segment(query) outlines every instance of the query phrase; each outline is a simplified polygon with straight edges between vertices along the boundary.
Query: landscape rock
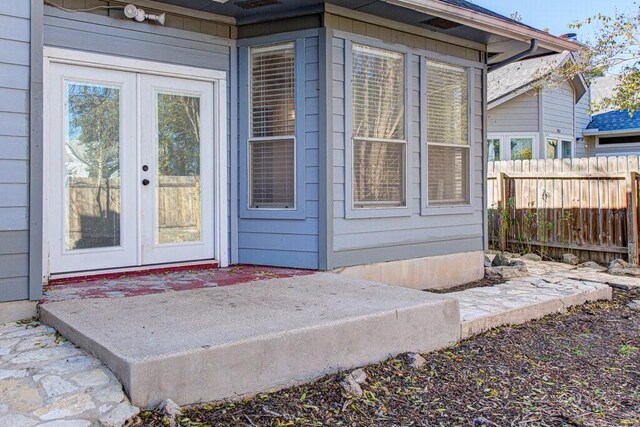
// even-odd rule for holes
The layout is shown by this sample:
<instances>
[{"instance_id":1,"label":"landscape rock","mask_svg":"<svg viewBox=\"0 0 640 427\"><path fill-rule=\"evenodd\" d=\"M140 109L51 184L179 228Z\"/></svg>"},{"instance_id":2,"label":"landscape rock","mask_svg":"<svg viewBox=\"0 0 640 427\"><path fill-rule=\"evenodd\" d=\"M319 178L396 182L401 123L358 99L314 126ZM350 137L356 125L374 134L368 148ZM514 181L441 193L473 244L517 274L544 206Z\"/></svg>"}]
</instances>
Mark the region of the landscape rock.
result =
<instances>
[{"instance_id":1,"label":"landscape rock","mask_svg":"<svg viewBox=\"0 0 640 427\"><path fill-rule=\"evenodd\" d=\"M609 268L607 271L609 274L619 276L624 276L631 277L640 278L640 268L636 267L620 268L616 267L614 268Z\"/></svg>"},{"instance_id":2,"label":"landscape rock","mask_svg":"<svg viewBox=\"0 0 640 427\"><path fill-rule=\"evenodd\" d=\"M112 410L104 416L99 419L99 421L103 427L122 427L127 425L140 411L140 409L125 402L118 405Z\"/></svg>"},{"instance_id":3,"label":"landscape rock","mask_svg":"<svg viewBox=\"0 0 640 427\"><path fill-rule=\"evenodd\" d=\"M632 301L628 303L628 307L634 310L639 311L640 311L640 300L632 300Z\"/></svg>"},{"instance_id":4,"label":"landscape rock","mask_svg":"<svg viewBox=\"0 0 640 427\"><path fill-rule=\"evenodd\" d=\"M526 264L524 261L516 259L517 260L513 260L510 262L510 266L513 267L522 266L526 266Z\"/></svg>"},{"instance_id":5,"label":"landscape rock","mask_svg":"<svg viewBox=\"0 0 640 427\"><path fill-rule=\"evenodd\" d=\"M503 254L501 253L497 253L492 262L492 266L495 267L506 266L510 266L511 264L510 260Z\"/></svg>"},{"instance_id":6,"label":"landscape rock","mask_svg":"<svg viewBox=\"0 0 640 427\"><path fill-rule=\"evenodd\" d=\"M410 366L415 369L421 369L426 363L426 359L419 354L411 353L409 355L408 353L409 362Z\"/></svg>"},{"instance_id":7,"label":"landscape rock","mask_svg":"<svg viewBox=\"0 0 640 427\"><path fill-rule=\"evenodd\" d=\"M182 411L180 406L171 399L166 399L158 405L157 410L163 414L165 418L169 420L169 425L172 427L176 425L176 418L182 415Z\"/></svg>"},{"instance_id":8,"label":"landscape rock","mask_svg":"<svg viewBox=\"0 0 640 427\"><path fill-rule=\"evenodd\" d=\"M366 374L362 368L357 368L359 369L356 369L350 373L351 377L355 380L355 382L359 384L363 384L365 383L367 379L367 375Z\"/></svg>"},{"instance_id":9,"label":"landscape rock","mask_svg":"<svg viewBox=\"0 0 640 427\"><path fill-rule=\"evenodd\" d=\"M577 265L580 264L580 259L576 256L570 253L566 253L562 255L561 262L565 264L573 265Z\"/></svg>"},{"instance_id":10,"label":"landscape rock","mask_svg":"<svg viewBox=\"0 0 640 427\"><path fill-rule=\"evenodd\" d=\"M627 262L622 259L616 259L612 261L611 261L608 267L609 269L620 268L627 268L632 266Z\"/></svg>"},{"instance_id":11,"label":"landscape rock","mask_svg":"<svg viewBox=\"0 0 640 427\"><path fill-rule=\"evenodd\" d=\"M491 267L492 265L492 260L486 255L484 255L484 266L487 267Z\"/></svg>"},{"instance_id":12,"label":"landscape rock","mask_svg":"<svg viewBox=\"0 0 640 427\"><path fill-rule=\"evenodd\" d=\"M360 386L350 374L348 374L340 381L340 385L343 390L345 394L354 396L359 397L363 395L362 389Z\"/></svg>"},{"instance_id":13,"label":"landscape rock","mask_svg":"<svg viewBox=\"0 0 640 427\"><path fill-rule=\"evenodd\" d=\"M593 261L588 261L578 265L579 268L585 268L601 272L603 272L607 270L608 269L604 267Z\"/></svg>"},{"instance_id":14,"label":"landscape rock","mask_svg":"<svg viewBox=\"0 0 640 427\"><path fill-rule=\"evenodd\" d=\"M508 266L499 266L497 267L489 267L485 268L485 277L489 279L505 279L505 280L514 278L523 277L529 275L527 268L523 266L516 266L512 267Z\"/></svg>"},{"instance_id":15,"label":"landscape rock","mask_svg":"<svg viewBox=\"0 0 640 427\"><path fill-rule=\"evenodd\" d=\"M539 262L543 259L538 255L534 253L527 253L522 256L521 259L529 261Z\"/></svg>"}]
</instances>

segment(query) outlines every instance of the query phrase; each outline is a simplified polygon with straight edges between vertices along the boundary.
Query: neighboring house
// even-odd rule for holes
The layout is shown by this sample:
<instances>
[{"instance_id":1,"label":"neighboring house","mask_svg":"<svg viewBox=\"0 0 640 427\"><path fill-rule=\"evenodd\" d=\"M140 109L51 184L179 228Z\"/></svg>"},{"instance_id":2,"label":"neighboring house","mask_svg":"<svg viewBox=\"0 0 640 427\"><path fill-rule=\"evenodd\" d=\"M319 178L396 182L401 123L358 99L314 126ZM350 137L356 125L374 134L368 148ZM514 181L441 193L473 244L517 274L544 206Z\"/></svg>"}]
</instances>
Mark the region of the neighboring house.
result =
<instances>
[{"instance_id":1,"label":"neighboring house","mask_svg":"<svg viewBox=\"0 0 640 427\"><path fill-rule=\"evenodd\" d=\"M487 248L485 190L486 68L528 49L534 39L541 55L575 49L574 43L524 25L462 0L314 1L211 1L207 0L133 1L148 13L163 16L166 26L158 25L150 15L143 23L124 17L122 1L72 0L10 0L0 2L0 267L0 301L38 300L49 278L152 265L211 262L223 266L240 263L327 270L344 267L347 273L408 286L447 285L476 279L483 275L483 250ZM517 131L524 135L547 135L546 126L573 140L574 124L536 122ZM570 95L558 91L562 112L573 114L574 99L585 89L571 85ZM410 267L408 277L392 274L390 267ZM420 283L410 282L409 276L425 279Z\"/></svg>"},{"instance_id":2,"label":"neighboring house","mask_svg":"<svg viewBox=\"0 0 640 427\"><path fill-rule=\"evenodd\" d=\"M606 156L640 154L640 114L631 114L626 110L608 109L593 115L592 119L584 133L588 150L591 156ZM617 76L606 76L594 79L591 84L592 94L592 101L595 108L605 98L611 96L619 82Z\"/></svg>"},{"instance_id":3,"label":"neighboring house","mask_svg":"<svg viewBox=\"0 0 640 427\"><path fill-rule=\"evenodd\" d=\"M556 159L578 157L583 157L585 153L583 132L589 121L590 98L588 85L581 76L562 83L544 86L541 82L541 77L550 69L571 60L571 53L566 52L559 54L524 60L510 64L488 74L488 160L543 159Z\"/></svg>"}]
</instances>

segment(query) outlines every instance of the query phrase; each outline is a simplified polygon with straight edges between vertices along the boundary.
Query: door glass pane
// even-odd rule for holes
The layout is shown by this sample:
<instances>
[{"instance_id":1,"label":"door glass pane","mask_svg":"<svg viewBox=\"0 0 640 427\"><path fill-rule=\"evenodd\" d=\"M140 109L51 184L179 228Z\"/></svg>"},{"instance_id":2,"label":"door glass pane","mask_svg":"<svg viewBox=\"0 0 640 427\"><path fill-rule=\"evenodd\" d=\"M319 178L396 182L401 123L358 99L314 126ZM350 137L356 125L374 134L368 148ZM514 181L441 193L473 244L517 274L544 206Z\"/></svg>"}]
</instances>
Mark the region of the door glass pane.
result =
<instances>
[{"instance_id":1,"label":"door glass pane","mask_svg":"<svg viewBox=\"0 0 640 427\"><path fill-rule=\"evenodd\" d=\"M511 138L510 142L511 148L511 160L531 160L533 152L533 138Z\"/></svg>"},{"instance_id":2,"label":"door glass pane","mask_svg":"<svg viewBox=\"0 0 640 427\"><path fill-rule=\"evenodd\" d=\"M548 140L547 138L547 152L546 150L547 159L555 159L557 158L558 148L558 140L549 138Z\"/></svg>"},{"instance_id":3,"label":"door glass pane","mask_svg":"<svg viewBox=\"0 0 640 427\"><path fill-rule=\"evenodd\" d=\"M499 161L500 159L500 139L496 138L494 139L489 139L488 142L488 160L491 161Z\"/></svg>"},{"instance_id":4,"label":"door glass pane","mask_svg":"<svg viewBox=\"0 0 640 427\"><path fill-rule=\"evenodd\" d=\"M200 97L165 93L157 93L157 178L156 187L157 231L156 235L157 243L172 243L198 241L201 237L201 229L200 150Z\"/></svg>"},{"instance_id":5,"label":"door glass pane","mask_svg":"<svg viewBox=\"0 0 640 427\"><path fill-rule=\"evenodd\" d=\"M65 82L65 133L64 137L65 149L65 230L64 237L66 250L120 246L120 240L120 141L120 88L95 84L72 82Z\"/></svg>"},{"instance_id":6,"label":"door glass pane","mask_svg":"<svg viewBox=\"0 0 640 427\"><path fill-rule=\"evenodd\" d=\"M563 140L562 143L562 158L568 158L566 159L572 158L572 142L567 140Z\"/></svg>"}]
</instances>

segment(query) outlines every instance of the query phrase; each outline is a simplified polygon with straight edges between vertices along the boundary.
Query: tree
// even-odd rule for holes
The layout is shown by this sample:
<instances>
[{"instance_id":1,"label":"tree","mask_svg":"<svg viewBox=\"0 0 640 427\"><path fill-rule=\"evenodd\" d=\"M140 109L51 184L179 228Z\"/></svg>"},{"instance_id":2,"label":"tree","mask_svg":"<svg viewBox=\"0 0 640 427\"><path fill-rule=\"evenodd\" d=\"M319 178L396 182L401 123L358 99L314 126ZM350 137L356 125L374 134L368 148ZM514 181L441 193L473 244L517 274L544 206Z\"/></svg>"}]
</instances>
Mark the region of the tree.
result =
<instances>
[{"instance_id":1,"label":"tree","mask_svg":"<svg viewBox=\"0 0 640 427\"><path fill-rule=\"evenodd\" d=\"M581 74L588 80L607 74L618 74L620 82L618 86L611 95L598 104L591 107L596 111L606 108L616 108L622 110L628 110L631 115L640 108L640 8L632 13L616 13L613 17L599 14L579 22L572 23L570 27L577 30L591 26L596 28L595 38L581 45L574 54L572 61L567 61L560 67L543 71L546 83L556 84L573 78Z\"/></svg>"}]
</instances>

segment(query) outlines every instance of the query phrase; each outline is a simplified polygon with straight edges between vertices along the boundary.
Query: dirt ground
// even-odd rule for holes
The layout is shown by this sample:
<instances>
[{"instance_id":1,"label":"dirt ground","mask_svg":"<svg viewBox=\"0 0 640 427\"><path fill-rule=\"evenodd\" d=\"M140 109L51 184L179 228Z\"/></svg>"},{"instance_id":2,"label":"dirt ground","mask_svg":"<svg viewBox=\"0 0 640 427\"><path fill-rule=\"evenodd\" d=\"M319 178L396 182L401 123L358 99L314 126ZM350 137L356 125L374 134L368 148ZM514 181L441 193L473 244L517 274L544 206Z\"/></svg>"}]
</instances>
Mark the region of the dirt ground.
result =
<instances>
[{"instance_id":1,"label":"dirt ground","mask_svg":"<svg viewBox=\"0 0 640 427\"><path fill-rule=\"evenodd\" d=\"M615 293L613 301L594 303L576 308L565 314L552 316L520 326L500 328L463 342L451 348L426 355L427 364L420 369L410 368L404 355L365 368L368 377L362 397L345 397L339 385L340 374L326 376L310 384L261 395L239 402L195 406L185 409L179 425L242 426L585 426L640 426L640 313L626 306L630 300L640 298L639 292ZM156 412L142 412L142 425L153 426L167 425Z\"/></svg>"}]
</instances>

